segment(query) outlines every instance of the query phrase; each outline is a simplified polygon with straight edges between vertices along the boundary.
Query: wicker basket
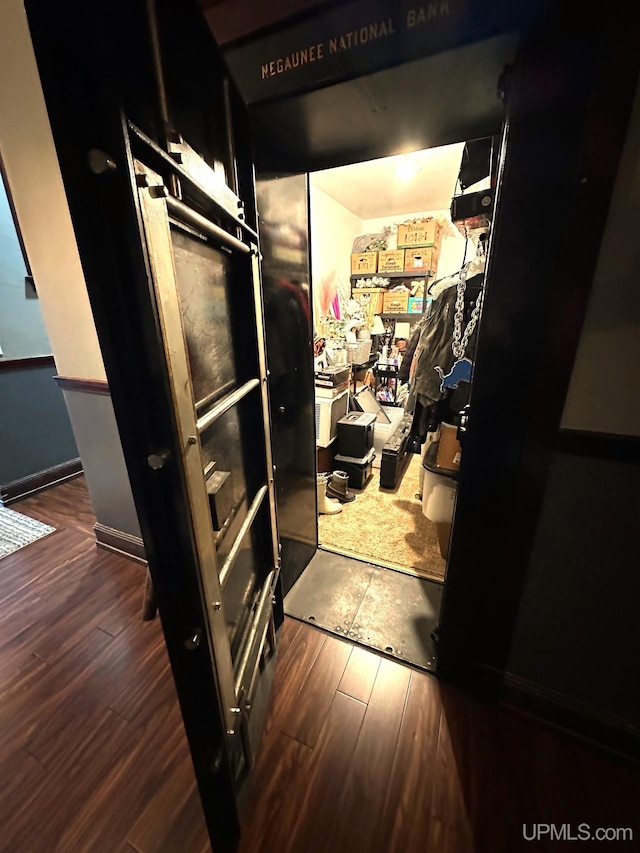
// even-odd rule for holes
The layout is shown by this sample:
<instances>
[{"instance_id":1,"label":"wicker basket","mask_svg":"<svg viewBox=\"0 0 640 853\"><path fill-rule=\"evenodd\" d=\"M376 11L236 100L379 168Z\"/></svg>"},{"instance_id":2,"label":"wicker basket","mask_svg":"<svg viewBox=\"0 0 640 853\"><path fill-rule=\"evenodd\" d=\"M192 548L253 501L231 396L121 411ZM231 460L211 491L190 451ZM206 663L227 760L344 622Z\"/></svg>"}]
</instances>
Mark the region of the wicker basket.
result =
<instances>
[{"instance_id":1,"label":"wicker basket","mask_svg":"<svg viewBox=\"0 0 640 853\"><path fill-rule=\"evenodd\" d=\"M352 364L363 364L369 360L372 343L371 339L354 343L346 343L345 346L347 354L347 360Z\"/></svg>"}]
</instances>

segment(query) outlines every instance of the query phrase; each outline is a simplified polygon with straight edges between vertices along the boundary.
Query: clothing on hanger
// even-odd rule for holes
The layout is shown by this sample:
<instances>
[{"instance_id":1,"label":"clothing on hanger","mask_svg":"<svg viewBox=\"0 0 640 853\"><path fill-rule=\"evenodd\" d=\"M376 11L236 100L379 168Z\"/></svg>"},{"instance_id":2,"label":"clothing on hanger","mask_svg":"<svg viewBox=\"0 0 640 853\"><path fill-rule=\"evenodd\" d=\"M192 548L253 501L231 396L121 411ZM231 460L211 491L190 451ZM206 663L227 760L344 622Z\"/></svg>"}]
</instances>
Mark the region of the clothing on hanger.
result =
<instances>
[{"instance_id":1,"label":"clothing on hanger","mask_svg":"<svg viewBox=\"0 0 640 853\"><path fill-rule=\"evenodd\" d=\"M459 293L459 287L453 287L442 292L432 303L427 315L414 353L415 365L411 388L415 401L427 408L444 398L441 374L449 374L457 360L464 358L473 362L477 336L477 323L473 324L472 330L467 338L464 352L454 355L452 347L456 322L456 303ZM479 273L464 282L464 304L460 331L463 338L481 297L484 283L484 273ZM460 411L468 402L470 383L462 381L448 396L449 406L454 413Z\"/></svg>"},{"instance_id":2,"label":"clothing on hanger","mask_svg":"<svg viewBox=\"0 0 640 853\"><path fill-rule=\"evenodd\" d=\"M398 373L399 380L404 383L408 382L410 378L410 371L411 365L420 336L426 320L427 314L425 314L416 325L407 343Z\"/></svg>"}]
</instances>

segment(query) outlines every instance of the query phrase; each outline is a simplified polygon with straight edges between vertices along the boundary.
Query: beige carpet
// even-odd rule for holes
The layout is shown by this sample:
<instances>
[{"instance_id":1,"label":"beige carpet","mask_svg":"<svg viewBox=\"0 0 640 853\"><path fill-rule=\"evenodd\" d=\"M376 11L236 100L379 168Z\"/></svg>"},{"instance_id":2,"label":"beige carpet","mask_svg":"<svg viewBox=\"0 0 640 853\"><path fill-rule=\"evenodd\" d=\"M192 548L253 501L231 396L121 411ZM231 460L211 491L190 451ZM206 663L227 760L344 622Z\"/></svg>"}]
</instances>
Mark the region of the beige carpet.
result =
<instances>
[{"instance_id":1,"label":"beige carpet","mask_svg":"<svg viewBox=\"0 0 640 853\"><path fill-rule=\"evenodd\" d=\"M343 511L335 515L320 515L318 521L319 544L352 556L438 580L444 580L445 562L441 556L434 524L424 517L420 501L415 496L418 490L421 456L414 453L400 483L394 490L381 489L379 483L379 469L374 469L373 476L363 491L355 491L356 500L343 505Z\"/></svg>"}]
</instances>

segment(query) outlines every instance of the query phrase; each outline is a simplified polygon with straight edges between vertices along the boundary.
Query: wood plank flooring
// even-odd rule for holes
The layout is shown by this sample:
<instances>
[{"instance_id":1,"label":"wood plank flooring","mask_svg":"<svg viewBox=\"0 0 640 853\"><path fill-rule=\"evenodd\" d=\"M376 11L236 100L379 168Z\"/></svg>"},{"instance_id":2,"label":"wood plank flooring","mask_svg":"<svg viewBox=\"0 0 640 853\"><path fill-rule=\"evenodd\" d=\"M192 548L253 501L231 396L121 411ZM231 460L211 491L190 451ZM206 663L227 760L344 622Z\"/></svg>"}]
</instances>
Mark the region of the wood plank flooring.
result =
<instances>
[{"instance_id":1,"label":"wood plank flooring","mask_svg":"<svg viewBox=\"0 0 640 853\"><path fill-rule=\"evenodd\" d=\"M481 704L430 676L287 617L280 632L279 660L239 853L501 853L582 848L579 843L557 841L524 842L522 824L553 823L557 825L633 828L635 842L586 844L596 850L640 850L640 771L620 764L580 742L525 719ZM12 508L56 526L57 532L0 560L0 852L9 853L204 853L210 849L159 621L141 621L145 576L142 565L96 548L92 533L93 515L83 477L18 503Z\"/></svg>"},{"instance_id":2,"label":"wood plank flooring","mask_svg":"<svg viewBox=\"0 0 640 853\"><path fill-rule=\"evenodd\" d=\"M83 476L15 504L11 508L56 527L56 532L0 560L0 851L8 853L137 853L205 853L210 847L159 621L145 622L141 619L146 570L142 565L96 547L92 529L95 519Z\"/></svg>"},{"instance_id":3,"label":"wood plank flooring","mask_svg":"<svg viewBox=\"0 0 640 853\"><path fill-rule=\"evenodd\" d=\"M544 839L534 843L523 839L523 824L553 823L559 831L577 833L580 822L593 828L632 828L635 842L584 843L598 850L640 850L640 770L619 764L584 743L505 710L485 706L430 675L376 655L302 622L287 619L282 630L281 650L264 740L258 754L254 789L239 853L462 853L514 853L518 851L551 851L584 846L577 842Z\"/></svg>"}]
</instances>

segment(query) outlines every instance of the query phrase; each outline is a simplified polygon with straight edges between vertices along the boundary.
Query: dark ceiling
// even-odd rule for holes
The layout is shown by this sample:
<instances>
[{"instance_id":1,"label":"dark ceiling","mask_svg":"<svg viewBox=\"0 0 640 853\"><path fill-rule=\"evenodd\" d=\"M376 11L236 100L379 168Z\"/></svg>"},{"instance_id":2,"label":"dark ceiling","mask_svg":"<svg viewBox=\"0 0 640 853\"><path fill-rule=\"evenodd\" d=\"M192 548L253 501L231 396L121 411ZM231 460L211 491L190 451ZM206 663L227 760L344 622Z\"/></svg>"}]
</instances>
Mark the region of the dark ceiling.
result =
<instances>
[{"instance_id":1,"label":"dark ceiling","mask_svg":"<svg viewBox=\"0 0 640 853\"><path fill-rule=\"evenodd\" d=\"M513 61L517 42L515 36L499 36L492 39L327 87L267 103L251 107L259 143L255 156L258 167L266 171L286 169L312 171L413 150L417 150L500 134L504 115L503 105L498 95L498 81L505 67Z\"/></svg>"},{"instance_id":2,"label":"dark ceiling","mask_svg":"<svg viewBox=\"0 0 640 853\"><path fill-rule=\"evenodd\" d=\"M392 154L499 135L505 111L497 87L505 68L513 63L523 28L536 18L535 7L545 0L533 0L526 6L528 18L523 25L521 5L508 0L426 0L421 7L410 0L356 0L346 3L288 0L265 4L242 0L201 0L204 14L250 112L255 130L257 166L260 172L281 173L317 170ZM333 56L328 47L338 34L363 31L372 22L389 21L392 35ZM324 46L323 60L285 73L274 73L274 64L317 42ZM423 14L422 27L408 24L419 14Z\"/></svg>"}]
</instances>

